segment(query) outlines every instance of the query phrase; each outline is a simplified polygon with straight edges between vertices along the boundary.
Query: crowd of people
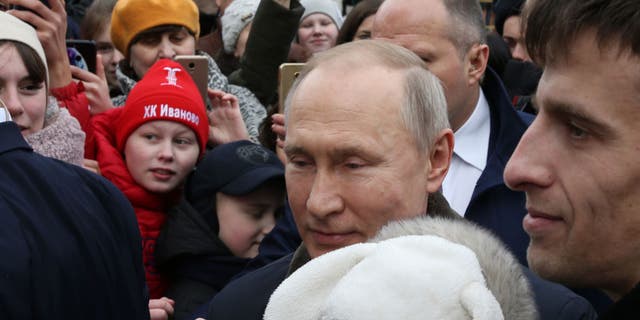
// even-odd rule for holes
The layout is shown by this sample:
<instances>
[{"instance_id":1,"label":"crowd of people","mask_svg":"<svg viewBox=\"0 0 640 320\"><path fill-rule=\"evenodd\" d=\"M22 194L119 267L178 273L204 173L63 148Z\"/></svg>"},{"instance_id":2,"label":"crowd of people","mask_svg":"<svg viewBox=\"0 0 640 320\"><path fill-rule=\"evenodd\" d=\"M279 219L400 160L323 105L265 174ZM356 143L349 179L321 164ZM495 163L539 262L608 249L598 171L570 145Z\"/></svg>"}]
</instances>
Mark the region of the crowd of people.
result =
<instances>
[{"instance_id":1,"label":"crowd of people","mask_svg":"<svg viewBox=\"0 0 640 320\"><path fill-rule=\"evenodd\" d=\"M0 308L8 319L457 319L636 319L640 317L640 220L635 175L640 134L635 123L640 86L640 2L633 0L496 0L488 7L475 0L364 0L348 2L321 0L0 0L0 215L2 220L0 276ZM95 48L95 71L71 62L67 40L86 39ZM283 63L303 63L292 84L284 84L278 70ZM182 60L203 62L195 71ZM277 87L292 86L284 95Z\"/></svg>"}]
</instances>

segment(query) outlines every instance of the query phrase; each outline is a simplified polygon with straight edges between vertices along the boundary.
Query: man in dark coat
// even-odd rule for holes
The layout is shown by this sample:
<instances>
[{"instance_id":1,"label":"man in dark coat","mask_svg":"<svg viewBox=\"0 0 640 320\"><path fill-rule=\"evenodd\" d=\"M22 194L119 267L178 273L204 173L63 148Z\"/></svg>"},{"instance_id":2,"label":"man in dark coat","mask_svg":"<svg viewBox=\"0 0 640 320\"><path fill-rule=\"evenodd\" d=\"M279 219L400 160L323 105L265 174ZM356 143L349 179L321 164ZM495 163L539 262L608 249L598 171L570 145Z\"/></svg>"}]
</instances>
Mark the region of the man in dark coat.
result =
<instances>
[{"instance_id":1,"label":"man in dark coat","mask_svg":"<svg viewBox=\"0 0 640 320\"><path fill-rule=\"evenodd\" d=\"M487 66L489 48L485 43L485 29L479 4L474 0L454 1L432 0L388 0L383 3L376 16L373 29L373 37L400 45L414 52L426 62L429 69L442 81L448 105L449 119L455 134L455 145L451 168L443 184L443 193L455 211L466 218L491 230L511 249L521 263L526 264L526 250L528 239L521 226L521 218L526 214L524 193L508 190L501 176L505 165L532 117L515 111L511 106L501 81Z\"/></svg>"},{"instance_id":2,"label":"man in dark coat","mask_svg":"<svg viewBox=\"0 0 640 320\"><path fill-rule=\"evenodd\" d=\"M426 215L460 219L438 192L452 156L453 134L447 123L446 101L438 80L426 68L425 64L415 55L406 49L384 42L372 40L354 42L336 47L312 59L301 73L286 106L287 129L284 149L287 157L285 176L290 205L303 243L296 252L232 282L212 300L208 319L261 319L271 293L288 274L306 262L325 253L353 244L368 241L386 222ZM562 286L543 281L529 273L525 272L536 299L536 307L543 319L588 319L593 311L586 301ZM353 72L344 74L345 65Z\"/></svg>"},{"instance_id":3,"label":"man in dark coat","mask_svg":"<svg viewBox=\"0 0 640 320\"><path fill-rule=\"evenodd\" d=\"M124 196L111 184L104 179L82 168L36 154L24 140L17 125L11 121L0 123L0 243L0 307L2 319L149 319L147 292L142 265L141 241L133 209Z\"/></svg>"},{"instance_id":4,"label":"man in dark coat","mask_svg":"<svg viewBox=\"0 0 640 320\"><path fill-rule=\"evenodd\" d=\"M505 170L505 180L511 189L526 192L528 212L522 223L530 238L527 256L531 269L544 278L574 287L602 288L616 303L601 315L601 319L640 319L640 225L640 190L638 182L640 178L640 129L638 125L640 100L640 2L632 0L564 0L538 0L527 3L522 18L526 20L525 37L529 54L544 70L535 99L540 109L539 115L523 136Z\"/></svg>"}]
</instances>

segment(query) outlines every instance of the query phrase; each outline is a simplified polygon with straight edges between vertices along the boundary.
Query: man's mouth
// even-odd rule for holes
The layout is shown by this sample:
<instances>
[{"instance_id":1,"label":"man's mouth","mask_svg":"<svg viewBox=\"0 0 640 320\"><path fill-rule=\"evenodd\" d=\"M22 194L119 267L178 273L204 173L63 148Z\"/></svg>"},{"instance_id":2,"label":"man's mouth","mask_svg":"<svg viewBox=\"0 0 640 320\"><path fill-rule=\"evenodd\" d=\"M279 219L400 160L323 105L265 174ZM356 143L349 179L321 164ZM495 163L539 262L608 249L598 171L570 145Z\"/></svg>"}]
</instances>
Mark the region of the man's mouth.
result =
<instances>
[{"instance_id":1,"label":"man's mouth","mask_svg":"<svg viewBox=\"0 0 640 320\"><path fill-rule=\"evenodd\" d=\"M523 227L527 233L531 236L540 235L549 232L549 230L556 227L564 221L561 217L555 216L548 214L532 209L528 209L528 213L523 220Z\"/></svg>"}]
</instances>

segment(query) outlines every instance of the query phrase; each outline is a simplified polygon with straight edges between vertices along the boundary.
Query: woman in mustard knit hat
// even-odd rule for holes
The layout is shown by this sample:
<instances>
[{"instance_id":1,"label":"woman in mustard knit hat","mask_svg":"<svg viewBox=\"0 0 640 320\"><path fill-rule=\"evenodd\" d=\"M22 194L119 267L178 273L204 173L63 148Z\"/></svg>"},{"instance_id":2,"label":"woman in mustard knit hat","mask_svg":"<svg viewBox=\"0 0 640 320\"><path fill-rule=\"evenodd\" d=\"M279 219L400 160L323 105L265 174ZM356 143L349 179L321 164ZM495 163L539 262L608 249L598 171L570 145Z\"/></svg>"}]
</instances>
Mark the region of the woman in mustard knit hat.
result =
<instances>
[{"instance_id":1,"label":"woman in mustard knit hat","mask_svg":"<svg viewBox=\"0 0 640 320\"><path fill-rule=\"evenodd\" d=\"M243 87L229 84L227 78L223 75L213 59L208 54L196 50L196 43L200 30L198 11L197 7L192 0L118 0L112 14L111 31L111 38L116 48L125 55L125 59L120 63L117 75L124 94L112 99L113 104L117 106L123 105L131 89L146 73L149 67L159 59L164 58L172 59L178 55L191 55L195 54L206 56L208 60L208 87L226 92L237 96L240 106L240 110L247 129L250 140L257 142L259 124L266 116L266 110L251 91Z\"/></svg>"}]
</instances>

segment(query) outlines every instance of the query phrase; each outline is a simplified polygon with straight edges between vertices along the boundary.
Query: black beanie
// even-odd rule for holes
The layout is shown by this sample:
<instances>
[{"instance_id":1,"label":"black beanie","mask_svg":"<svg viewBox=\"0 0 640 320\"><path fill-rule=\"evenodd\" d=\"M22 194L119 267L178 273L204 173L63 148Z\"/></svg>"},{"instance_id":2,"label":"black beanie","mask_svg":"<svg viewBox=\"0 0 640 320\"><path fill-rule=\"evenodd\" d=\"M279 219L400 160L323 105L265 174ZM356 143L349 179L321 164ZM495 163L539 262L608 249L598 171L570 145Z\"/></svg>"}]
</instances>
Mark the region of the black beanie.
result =
<instances>
[{"instance_id":1,"label":"black beanie","mask_svg":"<svg viewBox=\"0 0 640 320\"><path fill-rule=\"evenodd\" d=\"M525 0L497 0L493 6L493 10L495 14L495 27L497 32L502 36L503 34L503 27L506 20L510 17L516 15L520 15Z\"/></svg>"}]
</instances>

